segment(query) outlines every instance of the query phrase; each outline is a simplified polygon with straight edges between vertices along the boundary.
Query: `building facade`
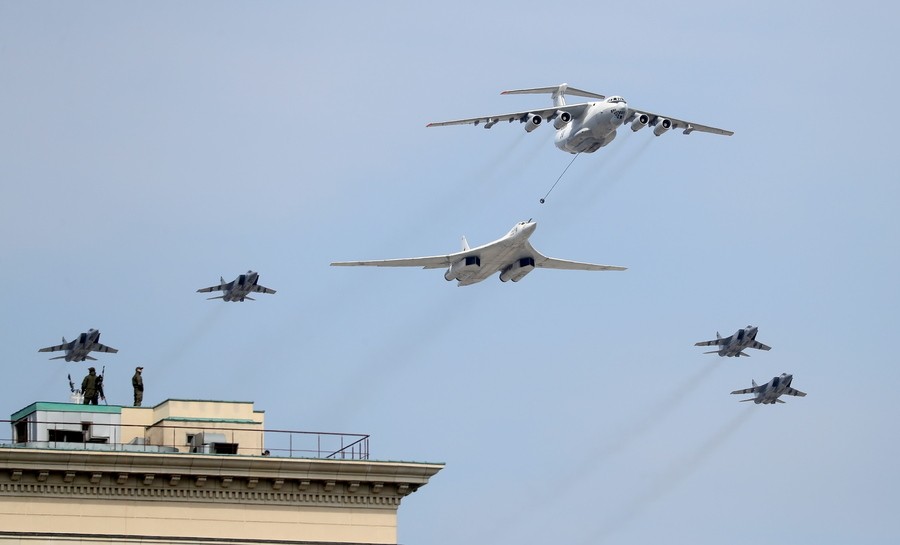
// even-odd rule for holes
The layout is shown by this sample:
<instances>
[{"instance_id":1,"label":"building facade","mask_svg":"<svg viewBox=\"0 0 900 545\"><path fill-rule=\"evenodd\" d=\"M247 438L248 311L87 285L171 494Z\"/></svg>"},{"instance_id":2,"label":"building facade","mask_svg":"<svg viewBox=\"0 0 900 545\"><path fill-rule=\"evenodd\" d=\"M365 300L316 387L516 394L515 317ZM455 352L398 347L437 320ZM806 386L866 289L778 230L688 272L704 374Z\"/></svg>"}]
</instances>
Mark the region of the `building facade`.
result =
<instances>
[{"instance_id":1,"label":"building facade","mask_svg":"<svg viewBox=\"0 0 900 545\"><path fill-rule=\"evenodd\" d=\"M369 459L368 436L265 431L262 411L254 411L252 403L210 401L168 400L154 407L140 408L38 402L11 415L11 440L0 447L0 543L77 543L330 544L389 545L397 543L397 511L403 499L422 486L442 468L442 464L374 461Z\"/></svg>"}]
</instances>

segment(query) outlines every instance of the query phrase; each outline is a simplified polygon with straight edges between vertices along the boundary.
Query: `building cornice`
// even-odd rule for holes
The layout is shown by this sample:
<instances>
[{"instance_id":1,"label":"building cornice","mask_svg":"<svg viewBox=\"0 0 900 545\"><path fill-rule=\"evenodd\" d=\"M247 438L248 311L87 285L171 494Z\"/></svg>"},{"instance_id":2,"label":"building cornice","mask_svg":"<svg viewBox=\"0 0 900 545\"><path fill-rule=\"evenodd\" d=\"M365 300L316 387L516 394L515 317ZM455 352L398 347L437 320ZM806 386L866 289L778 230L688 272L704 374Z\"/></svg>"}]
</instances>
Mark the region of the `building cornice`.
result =
<instances>
[{"instance_id":1,"label":"building cornice","mask_svg":"<svg viewBox=\"0 0 900 545\"><path fill-rule=\"evenodd\" d=\"M320 505L350 505L364 507L396 509L403 497L416 490L443 468L442 464L345 460L299 459L272 457L84 451L62 451L46 449L0 448L0 496L45 496L107 499L113 497L141 500Z\"/></svg>"}]
</instances>

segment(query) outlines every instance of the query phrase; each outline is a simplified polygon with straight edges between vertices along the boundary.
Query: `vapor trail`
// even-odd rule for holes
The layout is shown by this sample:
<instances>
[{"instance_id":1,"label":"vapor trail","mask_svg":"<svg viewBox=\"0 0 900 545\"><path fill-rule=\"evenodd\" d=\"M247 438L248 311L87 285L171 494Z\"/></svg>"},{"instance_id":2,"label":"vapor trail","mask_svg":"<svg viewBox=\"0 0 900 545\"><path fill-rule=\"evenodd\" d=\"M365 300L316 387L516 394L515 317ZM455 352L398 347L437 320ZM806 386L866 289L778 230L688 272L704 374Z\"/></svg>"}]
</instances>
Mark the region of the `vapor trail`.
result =
<instances>
[{"instance_id":1,"label":"vapor trail","mask_svg":"<svg viewBox=\"0 0 900 545\"><path fill-rule=\"evenodd\" d=\"M718 429L706 440L682 459L673 464L648 488L629 502L625 506L617 516L607 521L591 536L583 541L590 544L602 543L645 511L652 504L673 490L683 481L695 473L700 466L717 452L726 442L733 435L740 431L755 411L753 407L746 407L740 412Z\"/></svg>"},{"instance_id":2,"label":"vapor trail","mask_svg":"<svg viewBox=\"0 0 900 545\"><path fill-rule=\"evenodd\" d=\"M512 526L516 526L518 520L526 520L541 510L545 510L550 506L566 499L567 494L574 486L590 481L594 473L605 466L610 459L629 448L636 440L664 422L666 417L690 398L691 394L710 378L715 370L719 368L718 361L709 361L674 387L668 394L651 405L647 411L637 419L620 423L620 427L611 433L604 435L605 441L586 452L580 463L576 463L568 473L554 481L554 494L550 500L535 494L528 494L529 499L508 517L497 525L496 534Z\"/></svg>"}]
</instances>

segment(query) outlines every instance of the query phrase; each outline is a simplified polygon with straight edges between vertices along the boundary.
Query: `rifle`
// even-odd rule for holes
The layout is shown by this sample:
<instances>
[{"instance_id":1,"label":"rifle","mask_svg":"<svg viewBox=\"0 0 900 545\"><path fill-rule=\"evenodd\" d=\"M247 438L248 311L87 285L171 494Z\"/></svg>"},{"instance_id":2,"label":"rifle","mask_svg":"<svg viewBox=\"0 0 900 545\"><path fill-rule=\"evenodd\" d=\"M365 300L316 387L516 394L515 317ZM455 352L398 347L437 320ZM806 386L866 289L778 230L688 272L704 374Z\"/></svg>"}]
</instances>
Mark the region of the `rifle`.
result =
<instances>
[{"instance_id":1,"label":"rifle","mask_svg":"<svg viewBox=\"0 0 900 545\"><path fill-rule=\"evenodd\" d=\"M98 392L105 405L108 405L104 392L103 387L103 381L105 373L105 365L102 366L101 374L99 375L98 388Z\"/></svg>"},{"instance_id":2,"label":"rifle","mask_svg":"<svg viewBox=\"0 0 900 545\"><path fill-rule=\"evenodd\" d=\"M70 392L74 394L75 392L74 383L71 377L71 374L69 374L67 375L70 388Z\"/></svg>"}]
</instances>

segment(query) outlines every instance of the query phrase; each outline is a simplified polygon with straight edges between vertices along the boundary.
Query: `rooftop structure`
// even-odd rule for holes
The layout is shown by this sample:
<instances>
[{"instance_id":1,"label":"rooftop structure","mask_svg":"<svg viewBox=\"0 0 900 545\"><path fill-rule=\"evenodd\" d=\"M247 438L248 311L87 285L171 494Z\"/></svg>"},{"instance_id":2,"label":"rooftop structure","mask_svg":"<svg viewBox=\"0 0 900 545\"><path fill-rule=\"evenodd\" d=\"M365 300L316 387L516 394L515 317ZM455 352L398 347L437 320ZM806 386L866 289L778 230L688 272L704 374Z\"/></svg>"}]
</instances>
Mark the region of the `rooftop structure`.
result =
<instances>
[{"instance_id":1,"label":"rooftop structure","mask_svg":"<svg viewBox=\"0 0 900 545\"><path fill-rule=\"evenodd\" d=\"M255 410L251 402L168 400L153 407L125 407L36 402L13 414L9 420L11 437L0 442L0 542L19 542L24 539L58 543L98 542L275 544L326 543L388 545L397 543L397 510L402 499L422 486L442 468L441 464L371 461L367 435L264 429L264 412Z\"/></svg>"}]
</instances>

